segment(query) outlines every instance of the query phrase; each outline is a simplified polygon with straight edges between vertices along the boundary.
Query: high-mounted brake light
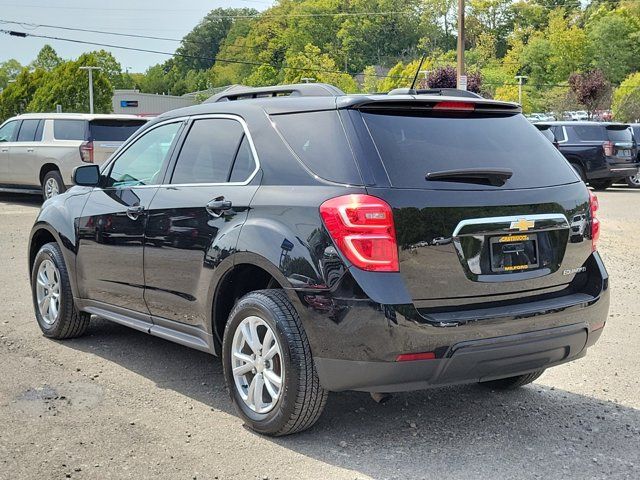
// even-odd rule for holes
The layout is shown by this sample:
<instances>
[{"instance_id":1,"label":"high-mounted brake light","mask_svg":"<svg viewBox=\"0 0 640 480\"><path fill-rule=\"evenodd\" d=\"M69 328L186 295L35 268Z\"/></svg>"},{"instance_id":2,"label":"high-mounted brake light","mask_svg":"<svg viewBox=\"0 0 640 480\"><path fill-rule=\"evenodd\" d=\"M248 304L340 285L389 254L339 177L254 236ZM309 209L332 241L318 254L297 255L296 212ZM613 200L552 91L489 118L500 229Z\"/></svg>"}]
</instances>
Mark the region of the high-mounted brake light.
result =
<instances>
[{"instance_id":1,"label":"high-mounted brake light","mask_svg":"<svg viewBox=\"0 0 640 480\"><path fill-rule=\"evenodd\" d=\"M599 202L597 196L591 191L589 191L590 201L591 225L591 229L592 251L596 251L597 247L597 243L599 238L600 232L600 221L597 217L597 212L599 208Z\"/></svg>"},{"instance_id":2,"label":"high-mounted brake light","mask_svg":"<svg viewBox=\"0 0 640 480\"><path fill-rule=\"evenodd\" d=\"M443 101L435 104L433 110L461 111L475 111L475 104L470 102L447 101Z\"/></svg>"},{"instance_id":3,"label":"high-mounted brake light","mask_svg":"<svg viewBox=\"0 0 640 480\"><path fill-rule=\"evenodd\" d=\"M82 161L88 163L94 163L94 145L92 141L84 141L80 146L80 153Z\"/></svg>"},{"instance_id":4,"label":"high-mounted brake light","mask_svg":"<svg viewBox=\"0 0 640 480\"><path fill-rule=\"evenodd\" d=\"M607 141L603 143L603 147L604 153L606 156L613 156L614 154L614 146L613 142L609 141Z\"/></svg>"},{"instance_id":5,"label":"high-mounted brake light","mask_svg":"<svg viewBox=\"0 0 640 480\"><path fill-rule=\"evenodd\" d=\"M355 266L363 270L393 272L399 271L398 250L391 207L385 202L377 197L361 194L355 194L337 197L327 200L320 207L320 213L326 228L337 247L348 260Z\"/></svg>"}]
</instances>

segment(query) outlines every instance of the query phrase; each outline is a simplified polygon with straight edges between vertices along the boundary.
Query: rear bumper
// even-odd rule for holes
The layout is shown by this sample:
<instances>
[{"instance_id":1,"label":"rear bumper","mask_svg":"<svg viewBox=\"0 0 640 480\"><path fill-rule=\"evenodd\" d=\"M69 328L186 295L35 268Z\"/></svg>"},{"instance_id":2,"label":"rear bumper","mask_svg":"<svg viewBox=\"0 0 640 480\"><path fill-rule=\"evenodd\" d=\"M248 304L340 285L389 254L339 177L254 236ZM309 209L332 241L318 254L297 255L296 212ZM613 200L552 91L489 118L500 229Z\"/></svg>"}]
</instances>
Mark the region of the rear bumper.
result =
<instances>
[{"instance_id":1,"label":"rear bumper","mask_svg":"<svg viewBox=\"0 0 640 480\"><path fill-rule=\"evenodd\" d=\"M301 317L311 345L320 381L324 388L331 391L352 390L387 392L414 390L437 386L474 382L507 377L555 366L584 356L587 349L598 340L608 315L610 297L608 275L599 255L595 252L587 262L587 279L580 291L566 292L559 296L517 301L498 301L489 306L439 313L422 313L411 304L383 305L371 301L346 299L347 294L320 299L318 295L299 294L304 306ZM396 362L398 354L433 352L435 358L431 360Z\"/></svg>"},{"instance_id":2,"label":"rear bumper","mask_svg":"<svg viewBox=\"0 0 640 480\"><path fill-rule=\"evenodd\" d=\"M424 389L437 386L484 381L523 374L561 364L584 356L587 347L595 343L602 332L602 328L590 331L586 323L515 335L456 343L442 359L401 362L368 362L317 358L315 364L324 388L332 391L355 390L374 392L393 392Z\"/></svg>"},{"instance_id":3,"label":"rear bumper","mask_svg":"<svg viewBox=\"0 0 640 480\"><path fill-rule=\"evenodd\" d=\"M591 175L587 175L589 179L605 179L609 178L613 179L624 178L638 174L638 172L640 165L639 163L626 164L622 163L614 164L616 163L608 163L605 169L594 171Z\"/></svg>"}]
</instances>

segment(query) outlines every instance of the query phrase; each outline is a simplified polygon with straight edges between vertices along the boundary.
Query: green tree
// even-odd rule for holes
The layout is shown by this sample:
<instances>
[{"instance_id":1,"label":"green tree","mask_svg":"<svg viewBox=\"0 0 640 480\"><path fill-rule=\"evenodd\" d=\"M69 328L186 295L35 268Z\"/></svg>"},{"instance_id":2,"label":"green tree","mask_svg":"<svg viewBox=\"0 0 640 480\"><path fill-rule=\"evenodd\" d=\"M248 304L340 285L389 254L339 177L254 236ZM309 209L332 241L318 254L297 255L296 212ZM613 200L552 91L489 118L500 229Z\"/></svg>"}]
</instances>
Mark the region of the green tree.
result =
<instances>
[{"instance_id":1,"label":"green tree","mask_svg":"<svg viewBox=\"0 0 640 480\"><path fill-rule=\"evenodd\" d=\"M305 46L304 52L287 56L287 64L289 68L286 69L284 80L285 83L298 83L302 81L302 78L313 78L317 81L334 85L347 93L359 91L357 85L354 79L349 75L344 73L340 73L333 59L326 54L322 54L318 47L310 44Z\"/></svg>"},{"instance_id":2,"label":"green tree","mask_svg":"<svg viewBox=\"0 0 640 480\"><path fill-rule=\"evenodd\" d=\"M29 105L32 100L35 93L51 74L42 69L38 69L31 71L27 68L23 68L21 72L15 77L15 82L11 83L4 89L0 95L0 121L3 121L10 117L30 111L29 110Z\"/></svg>"},{"instance_id":3,"label":"green tree","mask_svg":"<svg viewBox=\"0 0 640 480\"><path fill-rule=\"evenodd\" d=\"M97 66L98 58L92 54L83 54L75 61L64 62L46 75L34 94L32 99L27 108L31 111L39 112L54 111L57 105L62 105L63 111L78 112L89 112L89 98L87 73L79 68L83 66ZM95 111L99 113L108 113L112 111L112 103L113 89L105 72L97 71L93 74L94 101Z\"/></svg>"},{"instance_id":4,"label":"green tree","mask_svg":"<svg viewBox=\"0 0 640 480\"><path fill-rule=\"evenodd\" d=\"M610 82L619 83L632 72L637 71L640 66L640 24L638 18L634 18L623 12L613 11L593 21L588 30L589 51L592 64L595 68L601 69Z\"/></svg>"},{"instance_id":5,"label":"green tree","mask_svg":"<svg viewBox=\"0 0 640 480\"><path fill-rule=\"evenodd\" d=\"M35 60L31 63L31 67L37 69L42 69L46 71L51 71L61 64L63 61L57 54L55 50L50 45L46 44L39 52Z\"/></svg>"},{"instance_id":6,"label":"green tree","mask_svg":"<svg viewBox=\"0 0 640 480\"><path fill-rule=\"evenodd\" d=\"M235 20L229 16L250 16L258 13L255 9L243 8L217 8L208 13L200 23L189 33L183 39L180 46L177 50L176 65L181 74L185 74L190 70L208 70L214 65L214 59L218 54L221 45L225 40Z\"/></svg>"},{"instance_id":7,"label":"green tree","mask_svg":"<svg viewBox=\"0 0 640 480\"><path fill-rule=\"evenodd\" d=\"M614 118L618 121L627 122L636 122L640 121L640 73L635 73L628 76L613 93L613 98L612 109Z\"/></svg>"},{"instance_id":8,"label":"green tree","mask_svg":"<svg viewBox=\"0 0 640 480\"><path fill-rule=\"evenodd\" d=\"M0 63L0 89L5 89L8 85L10 80L14 80L17 76L23 69L22 65L15 59L11 59Z\"/></svg>"}]
</instances>

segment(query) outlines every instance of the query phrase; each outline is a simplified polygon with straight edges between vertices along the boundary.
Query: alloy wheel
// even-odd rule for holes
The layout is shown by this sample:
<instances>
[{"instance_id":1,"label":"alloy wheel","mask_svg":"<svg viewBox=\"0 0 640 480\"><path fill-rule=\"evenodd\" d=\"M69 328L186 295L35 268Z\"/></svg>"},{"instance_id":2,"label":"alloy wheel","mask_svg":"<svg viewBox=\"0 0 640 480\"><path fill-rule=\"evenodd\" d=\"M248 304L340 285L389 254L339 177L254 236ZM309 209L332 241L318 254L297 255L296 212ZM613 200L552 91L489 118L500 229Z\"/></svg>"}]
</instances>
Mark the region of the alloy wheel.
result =
<instances>
[{"instance_id":1,"label":"alloy wheel","mask_svg":"<svg viewBox=\"0 0 640 480\"><path fill-rule=\"evenodd\" d=\"M38 308L43 321L48 325L53 325L59 316L60 308L60 273L58 269L51 260L47 259L40 264L37 275L36 282L36 295Z\"/></svg>"},{"instance_id":2,"label":"alloy wheel","mask_svg":"<svg viewBox=\"0 0 640 480\"><path fill-rule=\"evenodd\" d=\"M281 396L284 377L282 350L277 338L272 329L264 320L257 316L249 316L240 322L234 334L231 350L231 363L235 387L244 403L254 412L260 414L265 414L271 411L276 405Z\"/></svg>"},{"instance_id":3,"label":"alloy wheel","mask_svg":"<svg viewBox=\"0 0 640 480\"><path fill-rule=\"evenodd\" d=\"M59 187L58 183L55 178L48 178L45 184L45 195L47 199L49 199L59 194Z\"/></svg>"},{"instance_id":4,"label":"alloy wheel","mask_svg":"<svg viewBox=\"0 0 640 480\"><path fill-rule=\"evenodd\" d=\"M629 176L628 178L629 182L636 186L640 187L640 173L637 174L632 176Z\"/></svg>"}]
</instances>

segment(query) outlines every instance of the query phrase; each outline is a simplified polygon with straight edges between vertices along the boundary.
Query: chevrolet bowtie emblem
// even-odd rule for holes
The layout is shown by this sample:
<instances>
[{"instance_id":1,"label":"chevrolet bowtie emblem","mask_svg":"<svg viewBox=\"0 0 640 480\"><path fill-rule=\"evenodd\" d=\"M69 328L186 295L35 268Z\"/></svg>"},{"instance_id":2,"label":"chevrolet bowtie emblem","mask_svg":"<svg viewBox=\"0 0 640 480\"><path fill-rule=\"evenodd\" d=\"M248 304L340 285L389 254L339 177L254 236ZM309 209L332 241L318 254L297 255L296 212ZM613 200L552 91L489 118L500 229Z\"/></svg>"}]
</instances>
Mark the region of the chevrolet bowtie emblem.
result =
<instances>
[{"instance_id":1,"label":"chevrolet bowtie emblem","mask_svg":"<svg viewBox=\"0 0 640 480\"><path fill-rule=\"evenodd\" d=\"M535 226L535 221L531 220L528 220L524 218L522 218L517 221L513 221L510 225L510 229L513 230L517 229L519 231L527 231Z\"/></svg>"}]
</instances>

